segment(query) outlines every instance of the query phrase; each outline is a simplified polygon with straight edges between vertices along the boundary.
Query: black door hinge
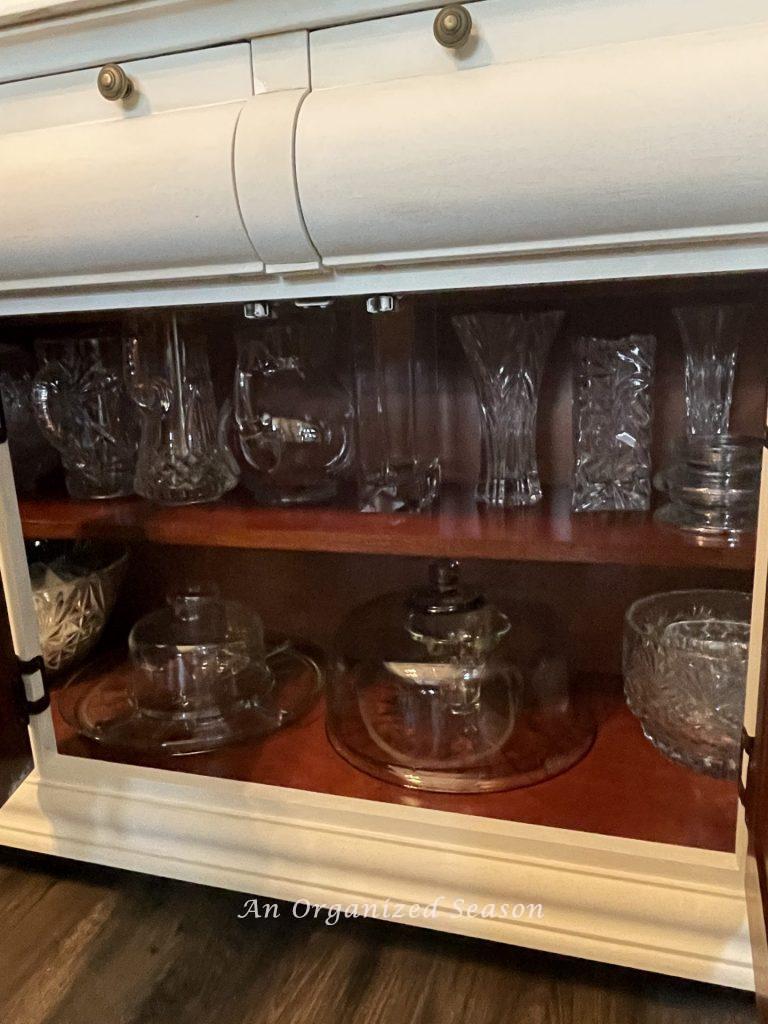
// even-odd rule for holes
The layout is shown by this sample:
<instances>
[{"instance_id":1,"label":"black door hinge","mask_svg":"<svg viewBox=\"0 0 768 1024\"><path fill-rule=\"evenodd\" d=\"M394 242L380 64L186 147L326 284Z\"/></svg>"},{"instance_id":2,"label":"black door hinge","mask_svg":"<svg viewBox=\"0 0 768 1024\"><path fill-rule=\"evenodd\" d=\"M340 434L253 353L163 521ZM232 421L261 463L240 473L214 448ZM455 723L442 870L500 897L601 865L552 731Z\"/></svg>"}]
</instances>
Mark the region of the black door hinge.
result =
<instances>
[{"instance_id":1,"label":"black door hinge","mask_svg":"<svg viewBox=\"0 0 768 1024\"><path fill-rule=\"evenodd\" d=\"M752 761L754 750L755 738L746 732L742 726L741 744L742 752L742 759L739 770L737 781L737 787L739 799L747 812L747 793L749 777L753 767ZM742 779L743 773L743 762L744 756L749 757L749 763L747 771L747 784L746 787Z\"/></svg>"},{"instance_id":2,"label":"black door hinge","mask_svg":"<svg viewBox=\"0 0 768 1024\"><path fill-rule=\"evenodd\" d=\"M50 706L50 701L45 674L43 657L39 655L33 658L25 660L17 657L16 660L19 671L18 680L19 702L23 718L28 722L30 717L40 714ZM35 700L31 701L27 698L24 683L24 676L29 676L39 671L43 683L44 691L43 695Z\"/></svg>"},{"instance_id":3,"label":"black door hinge","mask_svg":"<svg viewBox=\"0 0 768 1024\"><path fill-rule=\"evenodd\" d=\"M0 391L0 444L5 443L8 438L7 426L2 398L2 394Z\"/></svg>"}]
</instances>

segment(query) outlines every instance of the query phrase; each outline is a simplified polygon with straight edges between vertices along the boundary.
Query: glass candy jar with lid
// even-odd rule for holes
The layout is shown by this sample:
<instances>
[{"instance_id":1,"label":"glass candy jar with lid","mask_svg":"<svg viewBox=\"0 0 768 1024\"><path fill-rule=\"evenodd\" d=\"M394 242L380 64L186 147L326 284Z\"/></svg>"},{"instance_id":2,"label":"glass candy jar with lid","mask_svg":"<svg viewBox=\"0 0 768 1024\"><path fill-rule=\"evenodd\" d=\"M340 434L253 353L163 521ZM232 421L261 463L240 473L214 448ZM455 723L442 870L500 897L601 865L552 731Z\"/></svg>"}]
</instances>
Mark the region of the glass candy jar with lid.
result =
<instances>
[{"instance_id":1,"label":"glass candy jar with lid","mask_svg":"<svg viewBox=\"0 0 768 1024\"><path fill-rule=\"evenodd\" d=\"M528 626L535 618L534 610L517 608L508 616L480 593L461 585L457 562L436 562L431 565L428 588L396 592L374 600L351 612L336 636L328 705L328 732L335 749L355 766L376 777L408 787L435 791L471 793L504 789L539 781L568 767L590 747L592 728L572 728L564 656L530 640Z\"/></svg>"}]
</instances>

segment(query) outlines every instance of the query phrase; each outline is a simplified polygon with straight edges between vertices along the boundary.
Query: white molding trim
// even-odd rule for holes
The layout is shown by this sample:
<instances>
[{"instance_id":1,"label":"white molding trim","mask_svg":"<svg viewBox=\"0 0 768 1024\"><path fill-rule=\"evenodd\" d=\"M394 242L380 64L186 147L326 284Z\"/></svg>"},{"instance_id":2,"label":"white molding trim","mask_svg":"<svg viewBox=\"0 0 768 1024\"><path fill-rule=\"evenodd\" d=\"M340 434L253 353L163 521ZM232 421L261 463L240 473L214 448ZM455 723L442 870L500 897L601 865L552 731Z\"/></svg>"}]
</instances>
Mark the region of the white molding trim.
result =
<instances>
[{"instance_id":1,"label":"white molding trim","mask_svg":"<svg viewBox=\"0 0 768 1024\"><path fill-rule=\"evenodd\" d=\"M403 921L461 934L747 989L753 984L742 875L735 856L453 814L66 757L37 748L43 772L28 779L0 812L0 841L6 845L284 900L349 905L396 903L425 906L442 896L435 919ZM543 904L541 920L516 920L501 913L501 903ZM496 915L483 918L456 913L454 900L497 905Z\"/></svg>"},{"instance_id":2,"label":"white molding trim","mask_svg":"<svg viewBox=\"0 0 768 1024\"><path fill-rule=\"evenodd\" d=\"M194 282L183 278L136 282L122 281L96 287L91 283L62 279L29 290L7 291L0 287L0 316L179 305L194 305L261 300L297 299L353 295L390 291L403 294L433 290L509 287L608 280L748 272L768 270L768 236L657 240L653 243L623 245L619 239L612 246L560 248L497 258L357 268L331 267L286 276L242 273L234 276L216 276L220 268L196 268Z\"/></svg>"},{"instance_id":3,"label":"white molding trim","mask_svg":"<svg viewBox=\"0 0 768 1024\"><path fill-rule=\"evenodd\" d=\"M0 83L99 65L107 61L121 61L304 29L313 29L443 6L444 0L323 0L293 0L283 3L245 0L163 0L137 0L93 6L88 0L66 0L56 3L35 0L13 3L6 12L0 0Z\"/></svg>"}]
</instances>

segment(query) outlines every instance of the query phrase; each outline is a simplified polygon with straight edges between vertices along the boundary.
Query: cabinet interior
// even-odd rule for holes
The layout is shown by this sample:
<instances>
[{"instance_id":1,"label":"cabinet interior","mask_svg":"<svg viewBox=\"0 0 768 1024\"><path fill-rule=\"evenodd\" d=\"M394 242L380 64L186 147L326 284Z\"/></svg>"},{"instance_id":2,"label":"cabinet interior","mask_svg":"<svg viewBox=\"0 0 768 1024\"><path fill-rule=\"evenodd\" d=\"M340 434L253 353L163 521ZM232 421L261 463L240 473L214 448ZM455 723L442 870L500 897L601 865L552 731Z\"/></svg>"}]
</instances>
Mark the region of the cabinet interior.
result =
<instances>
[{"instance_id":1,"label":"cabinet interior","mask_svg":"<svg viewBox=\"0 0 768 1024\"><path fill-rule=\"evenodd\" d=\"M97 653L81 671L98 675L102 657L124 657L128 630L140 615L160 605L169 590L201 581L215 582L222 594L254 607L268 628L300 636L329 651L333 635L348 612L362 602L392 590L423 583L430 557L465 559L464 576L490 593L547 602L566 624L569 674L599 720L596 742L583 761L551 780L519 790L470 796L415 791L380 782L351 767L333 751L325 734L322 701L298 722L264 739L211 753L136 762L167 769L518 822L723 851L734 849L737 800L736 783L703 776L666 759L648 742L624 701L621 680L622 621L626 608L638 597L658 591L704 587L752 589L753 538L734 548L702 547L654 524L651 513L570 513L568 489L572 473L571 338L580 333L655 333L658 343L653 392L653 469L661 468L668 443L683 431L683 356L671 309L682 301L749 301L756 304L740 351L731 421L731 432L762 436L765 417L768 352L762 327L764 274L416 296L397 320L375 329L432 331L438 352L439 388L426 399L441 455L444 489L436 509L412 515L357 512L351 493L322 508L260 508L241 487L216 504L158 509L137 498L82 503L67 498L61 480L53 479L43 493L19 502L26 537L115 539L130 545L131 556L127 580ZM472 497L480 459L479 411L471 377L449 319L456 310L563 308L568 318L548 357L539 399L538 456L545 499L536 509L479 512ZM248 329L240 306L185 309L184 320L206 335L219 400L232 385L236 333ZM37 336L92 321L95 328L119 324L121 313L5 320L4 340L30 347ZM57 711L62 680L53 679L52 705L60 753L124 761L78 737ZM339 367L345 367L345 332L361 329L361 298L340 301Z\"/></svg>"}]
</instances>

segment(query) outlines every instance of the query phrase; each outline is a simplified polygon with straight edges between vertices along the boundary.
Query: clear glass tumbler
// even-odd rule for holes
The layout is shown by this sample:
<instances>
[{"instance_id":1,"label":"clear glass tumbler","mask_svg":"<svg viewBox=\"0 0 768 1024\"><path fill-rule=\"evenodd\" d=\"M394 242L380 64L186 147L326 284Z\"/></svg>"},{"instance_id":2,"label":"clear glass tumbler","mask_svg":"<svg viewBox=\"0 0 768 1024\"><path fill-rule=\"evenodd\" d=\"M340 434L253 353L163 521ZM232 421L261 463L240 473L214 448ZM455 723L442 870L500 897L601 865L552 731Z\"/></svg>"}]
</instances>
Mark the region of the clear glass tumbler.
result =
<instances>
[{"instance_id":1,"label":"clear glass tumbler","mask_svg":"<svg viewBox=\"0 0 768 1024\"><path fill-rule=\"evenodd\" d=\"M36 350L41 367L34 380L32 399L37 420L44 434L59 452L66 472L67 489L72 497L79 499L102 499L132 494L138 432L135 411L124 384L120 340L112 337L84 337L37 341Z\"/></svg>"}]
</instances>

